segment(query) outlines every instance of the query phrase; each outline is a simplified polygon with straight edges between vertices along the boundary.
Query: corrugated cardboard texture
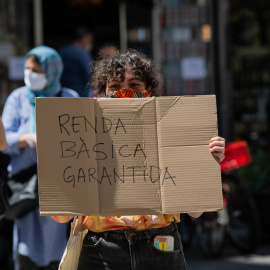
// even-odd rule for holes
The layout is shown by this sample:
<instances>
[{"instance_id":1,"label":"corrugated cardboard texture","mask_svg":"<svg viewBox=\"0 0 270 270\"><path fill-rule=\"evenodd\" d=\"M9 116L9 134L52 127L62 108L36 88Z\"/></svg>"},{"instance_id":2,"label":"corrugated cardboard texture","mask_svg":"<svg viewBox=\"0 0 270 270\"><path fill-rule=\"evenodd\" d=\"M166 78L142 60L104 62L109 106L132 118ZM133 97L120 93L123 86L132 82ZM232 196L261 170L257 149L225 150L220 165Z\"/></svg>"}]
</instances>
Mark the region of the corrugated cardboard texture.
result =
<instances>
[{"instance_id":1,"label":"corrugated cardboard texture","mask_svg":"<svg viewBox=\"0 0 270 270\"><path fill-rule=\"evenodd\" d=\"M219 163L209 151L209 143L211 138L217 135L217 120L215 96L184 96L180 97L155 97L139 99L45 98L36 98L38 169L41 215L127 215L195 212L220 210L222 206L221 176Z\"/></svg>"}]
</instances>

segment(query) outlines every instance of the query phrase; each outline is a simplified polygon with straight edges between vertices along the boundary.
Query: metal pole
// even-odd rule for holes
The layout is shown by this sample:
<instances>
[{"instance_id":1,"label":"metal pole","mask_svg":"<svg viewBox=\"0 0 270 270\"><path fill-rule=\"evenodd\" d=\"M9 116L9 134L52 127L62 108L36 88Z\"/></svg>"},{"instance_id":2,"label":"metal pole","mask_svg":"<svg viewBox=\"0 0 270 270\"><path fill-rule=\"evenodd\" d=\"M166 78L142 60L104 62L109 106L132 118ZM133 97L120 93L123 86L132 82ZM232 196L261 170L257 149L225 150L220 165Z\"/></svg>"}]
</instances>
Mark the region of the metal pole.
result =
<instances>
[{"instance_id":1,"label":"metal pole","mask_svg":"<svg viewBox=\"0 0 270 270\"><path fill-rule=\"evenodd\" d=\"M160 16L161 3L160 0L153 0L153 4L154 4L152 11L152 29L153 37L152 42L153 58L155 62L156 67L160 70L161 66L161 47L160 45L162 41L161 39L160 30L160 24L159 20Z\"/></svg>"},{"instance_id":2,"label":"metal pole","mask_svg":"<svg viewBox=\"0 0 270 270\"><path fill-rule=\"evenodd\" d=\"M121 1L119 5L119 18L120 36L120 49L123 51L127 49L127 29L126 12L126 3L123 1Z\"/></svg>"},{"instance_id":3,"label":"metal pole","mask_svg":"<svg viewBox=\"0 0 270 270\"><path fill-rule=\"evenodd\" d=\"M33 7L34 15L34 45L37 46L42 45L43 43L43 24L42 7L42 0L33 0L34 9Z\"/></svg>"},{"instance_id":4,"label":"metal pole","mask_svg":"<svg viewBox=\"0 0 270 270\"><path fill-rule=\"evenodd\" d=\"M232 125L233 121L232 106L232 88L231 75L228 69L228 58L227 43L226 30L228 14L228 10L229 0L219 0L221 1L212 0L213 10L212 8L213 20L214 53L215 61L214 69L215 71L215 91L217 98L217 105L219 128L219 134L223 137L228 141L232 141Z\"/></svg>"}]
</instances>

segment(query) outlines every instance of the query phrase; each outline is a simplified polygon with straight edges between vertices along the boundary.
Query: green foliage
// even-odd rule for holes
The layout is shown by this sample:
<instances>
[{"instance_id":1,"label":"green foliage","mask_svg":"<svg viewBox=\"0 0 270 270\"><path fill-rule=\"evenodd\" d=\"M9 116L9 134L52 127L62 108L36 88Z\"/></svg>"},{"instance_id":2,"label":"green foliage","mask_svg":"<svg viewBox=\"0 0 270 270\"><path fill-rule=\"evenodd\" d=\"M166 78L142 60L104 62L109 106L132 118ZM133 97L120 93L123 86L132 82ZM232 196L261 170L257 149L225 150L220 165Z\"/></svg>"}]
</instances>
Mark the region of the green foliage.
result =
<instances>
[{"instance_id":1,"label":"green foliage","mask_svg":"<svg viewBox=\"0 0 270 270\"><path fill-rule=\"evenodd\" d=\"M237 170L237 174L240 178L251 190L256 191L268 189L270 190L270 153L265 150L258 147L251 147L250 150L253 162L250 165L240 168Z\"/></svg>"}]
</instances>

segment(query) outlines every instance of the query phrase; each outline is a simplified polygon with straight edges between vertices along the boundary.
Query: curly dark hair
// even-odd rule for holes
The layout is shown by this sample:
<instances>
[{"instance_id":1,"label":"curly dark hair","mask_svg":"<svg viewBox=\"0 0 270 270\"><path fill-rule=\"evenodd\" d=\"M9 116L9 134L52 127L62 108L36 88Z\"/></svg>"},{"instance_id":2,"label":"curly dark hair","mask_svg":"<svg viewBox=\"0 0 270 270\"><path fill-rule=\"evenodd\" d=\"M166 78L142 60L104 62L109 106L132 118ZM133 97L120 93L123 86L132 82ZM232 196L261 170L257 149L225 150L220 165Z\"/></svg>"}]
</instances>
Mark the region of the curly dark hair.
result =
<instances>
[{"instance_id":1,"label":"curly dark hair","mask_svg":"<svg viewBox=\"0 0 270 270\"><path fill-rule=\"evenodd\" d=\"M90 83L94 92L94 96L96 97L105 92L106 86L108 81L113 77L119 77L120 80L124 80L125 75L125 71L127 68L131 68L133 73L141 80L145 82L147 88L150 87L151 89L150 91L152 96L158 96L156 90L159 84L160 74L156 70L154 66L153 61L148 58L142 53L132 49L128 49L127 51L123 52L117 51L116 55L110 58L106 59L102 59L98 61L91 67L92 74Z\"/></svg>"}]
</instances>

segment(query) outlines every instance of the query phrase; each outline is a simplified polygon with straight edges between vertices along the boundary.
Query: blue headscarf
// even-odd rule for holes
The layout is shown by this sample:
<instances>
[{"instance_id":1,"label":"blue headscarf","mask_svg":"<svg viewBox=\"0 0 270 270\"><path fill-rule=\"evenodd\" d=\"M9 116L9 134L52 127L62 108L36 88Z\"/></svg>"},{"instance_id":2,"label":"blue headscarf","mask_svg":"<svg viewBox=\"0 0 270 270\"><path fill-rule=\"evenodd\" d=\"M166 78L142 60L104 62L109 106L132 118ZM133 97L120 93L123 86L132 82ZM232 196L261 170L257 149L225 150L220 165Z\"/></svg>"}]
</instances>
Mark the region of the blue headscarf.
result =
<instances>
[{"instance_id":1,"label":"blue headscarf","mask_svg":"<svg viewBox=\"0 0 270 270\"><path fill-rule=\"evenodd\" d=\"M38 60L43 72L45 73L47 80L47 85L43 90L39 91L33 91L27 86L27 90L26 95L30 102L33 108L33 113L31 119L31 128L34 133L36 131L35 106L35 97L55 97L61 90L61 85L60 80L63 70L63 63L61 58L59 54L53 49L49 47L45 46L38 46L27 53L25 57L25 64L26 66L26 61L29 56L33 54L37 56Z\"/></svg>"},{"instance_id":2,"label":"blue headscarf","mask_svg":"<svg viewBox=\"0 0 270 270\"><path fill-rule=\"evenodd\" d=\"M37 56L38 60L43 72L45 73L47 80L47 85L43 90L39 91L33 91L27 87L27 96L31 103L31 104L35 105L35 97L54 97L59 93L61 89L61 85L60 80L63 70L63 63L61 58L59 54L53 49L49 47L45 46L38 46L27 53L25 57L25 63L26 65L26 60L29 56L33 54Z\"/></svg>"}]
</instances>

